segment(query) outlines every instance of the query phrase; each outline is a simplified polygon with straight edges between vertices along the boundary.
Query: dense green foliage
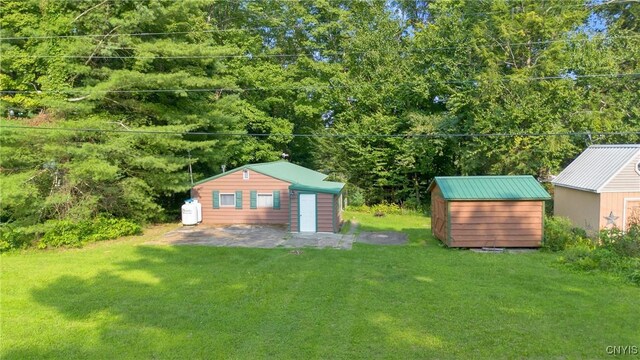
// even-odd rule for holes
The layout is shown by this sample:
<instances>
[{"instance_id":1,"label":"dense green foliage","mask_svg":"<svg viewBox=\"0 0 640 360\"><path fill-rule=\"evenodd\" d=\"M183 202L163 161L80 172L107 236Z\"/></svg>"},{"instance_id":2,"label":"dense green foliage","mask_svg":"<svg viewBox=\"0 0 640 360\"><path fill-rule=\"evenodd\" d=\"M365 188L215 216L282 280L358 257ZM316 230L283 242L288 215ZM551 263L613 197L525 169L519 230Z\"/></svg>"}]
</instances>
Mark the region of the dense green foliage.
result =
<instances>
[{"instance_id":1,"label":"dense green foliage","mask_svg":"<svg viewBox=\"0 0 640 360\"><path fill-rule=\"evenodd\" d=\"M281 153L289 154L291 161L330 173L334 179L350 182L359 193L356 203L395 203L416 209L427 202L426 186L435 175L474 174L529 174L544 177L559 170L589 143L640 142L639 135L472 136L467 134L622 132L640 130L640 40L637 2L498 0L413 1L167 0L1 0L0 13L0 86L1 90L0 177L2 184L0 223L25 228L53 220L86 221L101 214L144 222L173 218L190 187L189 166L197 180L246 163L278 159ZM99 129L95 131L53 131L45 129ZM6 126L26 126L40 128L18 129Z\"/></svg>"},{"instance_id":2,"label":"dense green foliage","mask_svg":"<svg viewBox=\"0 0 640 360\"><path fill-rule=\"evenodd\" d=\"M596 239L589 239L583 229L573 227L569 220L561 217L550 217L545 220L545 238L543 246L546 250L561 253L560 261L572 268L584 271L601 271L615 274L640 286L640 225L634 223L625 233L617 228L602 229Z\"/></svg>"},{"instance_id":3,"label":"dense green foliage","mask_svg":"<svg viewBox=\"0 0 640 360\"><path fill-rule=\"evenodd\" d=\"M111 219L99 217L89 221L73 222L66 220L57 221L52 224L51 229L48 229L38 244L39 248L66 246L69 247L80 247L86 243L104 240L115 239L122 236L141 234L141 227L137 224L125 219Z\"/></svg>"},{"instance_id":4,"label":"dense green foliage","mask_svg":"<svg viewBox=\"0 0 640 360\"><path fill-rule=\"evenodd\" d=\"M545 217L544 228L544 235L543 248L552 252L562 251L569 247L585 244L586 245L591 244L591 240L587 238L586 232L582 229L574 226L569 219L563 217L551 216Z\"/></svg>"},{"instance_id":5,"label":"dense green foliage","mask_svg":"<svg viewBox=\"0 0 640 360\"><path fill-rule=\"evenodd\" d=\"M142 230L140 225L130 220L125 219L109 218L99 216L90 220L75 221L65 220L50 221L40 226L17 227L10 223L0 227L0 252L28 247L33 244L42 249L50 247L80 247L91 242L114 239L124 236L141 234Z\"/></svg>"},{"instance_id":6,"label":"dense green foliage","mask_svg":"<svg viewBox=\"0 0 640 360\"><path fill-rule=\"evenodd\" d=\"M156 227L144 236L112 242L97 243L82 249L1 255L2 342L1 359L103 359L192 358L360 359L395 358L408 359L605 358L609 344L639 344L640 288L615 281L602 274L573 273L556 265L554 253L483 254L446 248L429 236L429 219L423 216L389 215L382 219L369 214L347 212L344 218L357 220L364 230L401 230L409 233L409 244L402 246L376 246L356 243L351 251L307 249L297 254L285 249L220 248L197 246L153 246L144 244L176 226Z\"/></svg>"}]
</instances>

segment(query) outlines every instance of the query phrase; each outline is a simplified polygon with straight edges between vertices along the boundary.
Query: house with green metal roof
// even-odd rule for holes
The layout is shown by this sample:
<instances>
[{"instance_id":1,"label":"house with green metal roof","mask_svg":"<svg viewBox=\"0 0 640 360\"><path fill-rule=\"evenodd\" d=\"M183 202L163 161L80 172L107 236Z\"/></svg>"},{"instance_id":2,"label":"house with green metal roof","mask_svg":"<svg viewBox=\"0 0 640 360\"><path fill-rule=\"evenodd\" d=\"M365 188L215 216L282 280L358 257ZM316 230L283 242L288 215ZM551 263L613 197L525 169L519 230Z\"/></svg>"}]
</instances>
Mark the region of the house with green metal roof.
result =
<instances>
[{"instance_id":1,"label":"house with green metal roof","mask_svg":"<svg viewBox=\"0 0 640 360\"><path fill-rule=\"evenodd\" d=\"M431 194L432 234L450 247L539 247L543 239L545 201L552 198L533 176L459 176L457 177L436 177L429 186L428 190Z\"/></svg>"},{"instance_id":2,"label":"house with green metal roof","mask_svg":"<svg viewBox=\"0 0 640 360\"><path fill-rule=\"evenodd\" d=\"M196 183L191 190L191 196L202 204L202 224L285 224L292 232L338 232L342 223L342 194L345 183L326 181L327 175L283 160L265 163L250 164L207 178Z\"/></svg>"}]
</instances>

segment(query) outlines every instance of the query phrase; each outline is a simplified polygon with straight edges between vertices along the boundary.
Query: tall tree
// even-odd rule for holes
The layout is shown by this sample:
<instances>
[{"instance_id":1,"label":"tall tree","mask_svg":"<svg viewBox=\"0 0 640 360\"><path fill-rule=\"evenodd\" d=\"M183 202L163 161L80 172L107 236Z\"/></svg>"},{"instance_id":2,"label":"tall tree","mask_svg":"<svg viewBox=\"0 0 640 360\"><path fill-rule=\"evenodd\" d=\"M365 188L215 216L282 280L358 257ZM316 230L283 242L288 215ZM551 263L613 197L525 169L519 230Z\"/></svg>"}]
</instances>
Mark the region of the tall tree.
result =
<instances>
[{"instance_id":1,"label":"tall tree","mask_svg":"<svg viewBox=\"0 0 640 360\"><path fill-rule=\"evenodd\" d=\"M269 115L243 97L241 65L250 46L261 38L247 31L228 29L230 17L243 15L246 10L227 1L84 1L9 1L3 1L2 32L2 65L3 113L9 117L5 124L55 128L60 130L35 134L36 130L3 130L2 179L25 195L15 194L16 201L3 201L3 221L19 221L32 224L48 219L82 219L101 213L151 220L161 219L163 207L176 208L175 200L185 197L190 186L187 168L191 161L197 173L209 175L217 171L222 163L232 167L245 162L276 159L288 142L292 127L287 120ZM180 135L186 132L230 133L261 132L273 134L266 138L207 135ZM31 216L17 216L28 198L38 200L29 205L39 209ZM27 148L31 138L41 139L42 147ZM66 128L100 129L88 132L63 131Z\"/></svg>"}]
</instances>

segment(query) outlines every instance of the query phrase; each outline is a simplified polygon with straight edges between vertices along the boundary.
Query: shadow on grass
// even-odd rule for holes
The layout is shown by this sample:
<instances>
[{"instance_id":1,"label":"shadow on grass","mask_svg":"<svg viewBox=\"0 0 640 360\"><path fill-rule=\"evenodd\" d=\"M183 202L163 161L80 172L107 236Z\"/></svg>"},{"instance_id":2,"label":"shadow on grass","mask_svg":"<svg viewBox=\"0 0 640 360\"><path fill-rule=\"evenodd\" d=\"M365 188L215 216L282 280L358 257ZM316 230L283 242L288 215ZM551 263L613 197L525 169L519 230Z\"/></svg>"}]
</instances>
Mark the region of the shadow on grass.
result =
<instances>
[{"instance_id":1,"label":"shadow on grass","mask_svg":"<svg viewBox=\"0 0 640 360\"><path fill-rule=\"evenodd\" d=\"M423 228L407 227L401 227L390 225L377 224L373 225L363 225L359 226L358 231L369 231L373 232L392 231L399 231L408 235L408 241L407 245L412 246L441 246L442 243L435 238L431 233L431 229L427 227Z\"/></svg>"},{"instance_id":2,"label":"shadow on grass","mask_svg":"<svg viewBox=\"0 0 640 360\"><path fill-rule=\"evenodd\" d=\"M624 311L639 306L637 289L621 289L614 294L613 287L579 275L567 275L545 266L542 255L480 256L466 252L434 251L412 247L364 247L348 252L307 249L300 255L291 254L288 250L238 249L199 247L158 247L138 246L130 258L89 277L65 275L32 290L31 294L36 303L53 309L64 321L54 322L60 329L32 335L44 337L41 343L25 341L26 346L3 350L5 359L44 358L373 358L519 357L523 354L535 357L589 357L596 348L608 341L631 342L638 340L637 327L639 316ZM424 229L406 229L414 234L415 243L436 241L424 236Z\"/></svg>"},{"instance_id":3,"label":"shadow on grass","mask_svg":"<svg viewBox=\"0 0 640 360\"><path fill-rule=\"evenodd\" d=\"M360 287L368 293L375 290L388 297L394 294L372 280L378 277L382 285L389 280L405 278L392 268L379 267L388 272L370 276L353 272L353 258L335 252L309 249L297 257L286 250L238 249L196 247L153 247L141 246L136 248L135 260L118 263L115 270L103 271L92 277L65 275L32 291L32 297L38 303L54 309L63 316L66 324L87 324L98 337L90 342L72 328L61 329L59 344L50 348L31 347L9 350L3 358L79 358L114 357L207 358L232 357L249 358L270 356L299 358L316 357L326 358L355 356L365 349L392 354L394 349L411 349L410 354L438 349L444 341L426 330L412 327L401 313L394 314L385 310L388 304L372 300L365 309L360 307L361 298L353 295L353 286ZM362 349L351 343L354 338L356 342L375 339L375 345L363 345Z\"/></svg>"},{"instance_id":4,"label":"shadow on grass","mask_svg":"<svg viewBox=\"0 0 640 360\"><path fill-rule=\"evenodd\" d=\"M350 222L354 222L358 223L356 233L363 231L380 232L393 231L402 232L408 235L408 246L422 245L433 246L441 244L431 235L430 219L429 217L417 214L405 215L389 214L391 215L378 216L368 213L345 211L345 219Z\"/></svg>"}]
</instances>

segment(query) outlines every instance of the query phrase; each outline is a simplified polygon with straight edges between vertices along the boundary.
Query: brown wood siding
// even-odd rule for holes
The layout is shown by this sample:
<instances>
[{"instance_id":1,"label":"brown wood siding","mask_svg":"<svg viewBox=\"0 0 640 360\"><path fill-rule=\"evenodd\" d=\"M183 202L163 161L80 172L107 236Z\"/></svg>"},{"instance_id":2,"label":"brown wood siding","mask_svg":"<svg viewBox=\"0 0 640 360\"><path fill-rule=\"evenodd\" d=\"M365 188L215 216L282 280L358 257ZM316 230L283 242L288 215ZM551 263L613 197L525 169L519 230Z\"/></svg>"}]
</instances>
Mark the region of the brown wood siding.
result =
<instances>
[{"instance_id":1,"label":"brown wood siding","mask_svg":"<svg viewBox=\"0 0 640 360\"><path fill-rule=\"evenodd\" d=\"M318 193L316 198L317 224L317 232L333 232L333 194Z\"/></svg>"},{"instance_id":2,"label":"brown wood siding","mask_svg":"<svg viewBox=\"0 0 640 360\"><path fill-rule=\"evenodd\" d=\"M343 223L342 216L342 192L341 194L333 196L334 216L333 222L334 224L334 232L339 232L341 228Z\"/></svg>"},{"instance_id":3,"label":"brown wood siding","mask_svg":"<svg viewBox=\"0 0 640 360\"><path fill-rule=\"evenodd\" d=\"M640 189L640 174L635 170L637 165L640 160L640 154L639 154L633 158L631 162L621 169L621 171L612 178L608 184L602 188L602 192L633 192Z\"/></svg>"},{"instance_id":4,"label":"brown wood siding","mask_svg":"<svg viewBox=\"0 0 640 360\"><path fill-rule=\"evenodd\" d=\"M299 222L298 205L298 199L299 193L298 191L294 191L291 200L291 208L290 213L291 217L290 222L290 231L293 232L298 232L299 230L298 226Z\"/></svg>"},{"instance_id":5,"label":"brown wood siding","mask_svg":"<svg viewBox=\"0 0 640 360\"><path fill-rule=\"evenodd\" d=\"M450 246L455 247L537 247L541 245L543 234L543 201L448 201L450 220L450 232L451 241Z\"/></svg>"},{"instance_id":6,"label":"brown wood siding","mask_svg":"<svg viewBox=\"0 0 640 360\"><path fill-rule=\"evenodd\" d=\"M289 183L249 170L249 179L244 180L242 171L231 172L227 175L212 180L192 187L192 196L202 203L202 224L289 224L289 200L288 191ZM250 209L250 194L252 190L262 193L271 193L276 190L280 192L280 209L266 208ZM224 193L234 193L242 190L242 210L234 207L221 207L217 209L213 208L213 191Z\"/></svg>"},{"instance_id":7,"label":"brown wood siding","mask_svg":"<svg viewBox=\"0 0 640 360\"><path fill-rule=\"evenodd\" d=\"M602 228L607 227L607 219L604 218L609 216L611 212L619 218L615 222L616 226L621 229L626 228L629 216L628 211L625 211L625 199L627 199L627 207L629 207L629 203L640 199L640 191L636 192L603 193L600 194L599 218L599 227Z\"/></svg>"},{"instance_id":8,"label":"brown wood siding","mask_svg":"<svg viewBox=\"0 0 640 360\"><path fill-rule=\"evenodd\" d=\"M600 212L599 208L600 200L600 194L557 186L554 189L554 215L568 218L575 226L582 228L587 231L590 235L596 234L600 226Z\"/></svg>"},{"instance_id":9,"label":"brown wood siding","mask_svg":"<svg viewBox=\"0 0 640 360\"><path fill-rule=\"evenodd\" d=\"M316 193L316 204L317 232L337 232L340 228L342 222L341 217L341 211L338 203L338 212L334 218L334 207L339 200L339 196L335 196L332 194ZM299 223L298 202L299 192L295 190L291 203L291 210L290 231L295 232L299 232Z\"/></svg>"},{"instance_id":10,"label":"brown wood siding","mask_svg":"<svg viewBox=\"0 0 640 360\"><path fill-rule=\"evenodd\" d=\"M448 239L447 238L447 203L442 197L441 191L437 185L435 185L431 193L431 209L432 217L431 215L432 233L433 235L440 240L446 243Z\"/></svg>"}]
</instances>

